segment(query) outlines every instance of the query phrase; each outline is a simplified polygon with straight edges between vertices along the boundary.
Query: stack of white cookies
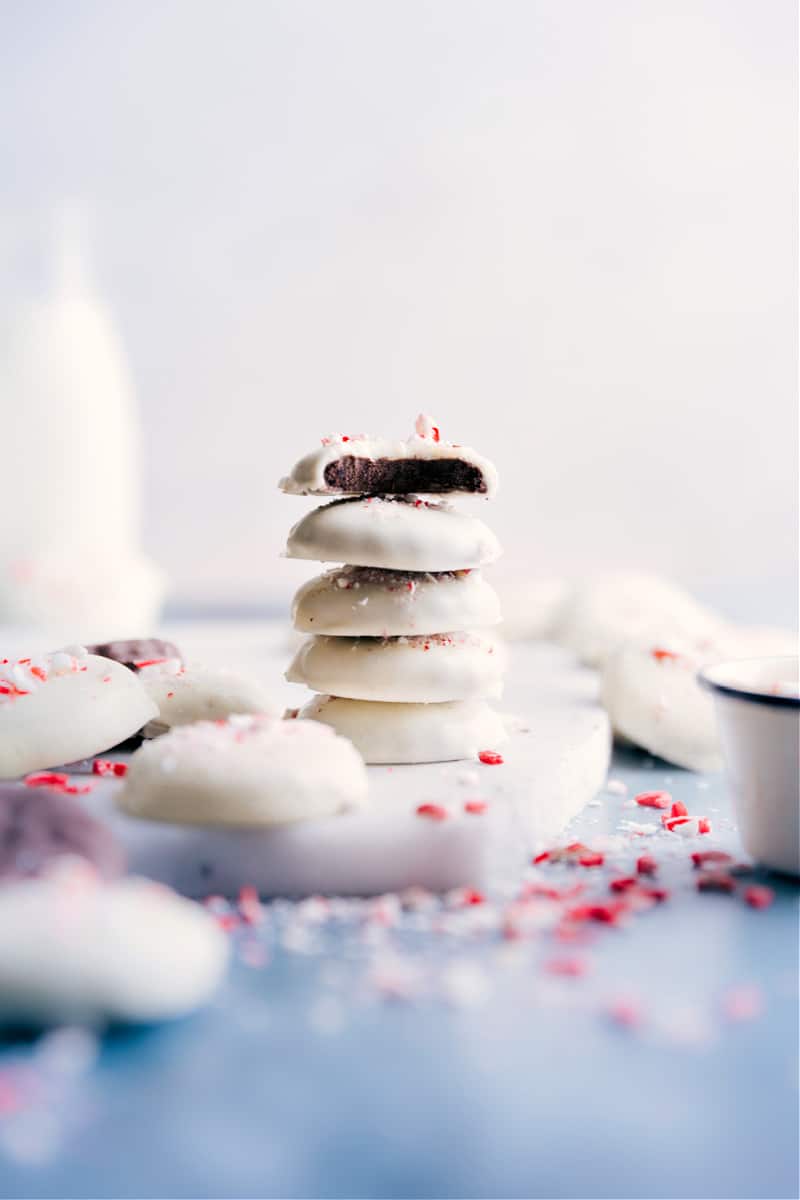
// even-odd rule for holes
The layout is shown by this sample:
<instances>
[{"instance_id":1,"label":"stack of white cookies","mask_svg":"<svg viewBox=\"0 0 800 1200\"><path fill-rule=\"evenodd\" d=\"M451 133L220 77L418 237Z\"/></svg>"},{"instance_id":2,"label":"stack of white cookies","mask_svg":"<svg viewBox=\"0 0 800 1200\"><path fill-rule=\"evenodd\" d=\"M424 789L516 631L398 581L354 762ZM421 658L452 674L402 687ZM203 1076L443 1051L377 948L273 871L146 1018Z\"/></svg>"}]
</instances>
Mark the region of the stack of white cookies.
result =
<instances>
[{"instance_id":1,"label":"stack of white cookies","mask_svg":"<svg viewBox=\"0 0 800 1200\"><path fill-rule=\"evenodd\" d=\"M414 436L400 443L359 434L324 437L321 448L300 460L280 485L285 493L337 497L312 511L290 530L287 557L344 564L302 585L293 602L294 628L307 636L286 673L287 680L304 684L318 693L297 715L328 724L352 741L368 763L420 763L468 758L505 740L504 723L486 701L501 696L506 655L492 629L502 620L497 596L480 571L501 555L498 539L483 522L452 507L450 497L456 493L492 497L498 485L494 466L469 448L444 442L431 418L419 416Z\"/></svg>"}]
</instances>

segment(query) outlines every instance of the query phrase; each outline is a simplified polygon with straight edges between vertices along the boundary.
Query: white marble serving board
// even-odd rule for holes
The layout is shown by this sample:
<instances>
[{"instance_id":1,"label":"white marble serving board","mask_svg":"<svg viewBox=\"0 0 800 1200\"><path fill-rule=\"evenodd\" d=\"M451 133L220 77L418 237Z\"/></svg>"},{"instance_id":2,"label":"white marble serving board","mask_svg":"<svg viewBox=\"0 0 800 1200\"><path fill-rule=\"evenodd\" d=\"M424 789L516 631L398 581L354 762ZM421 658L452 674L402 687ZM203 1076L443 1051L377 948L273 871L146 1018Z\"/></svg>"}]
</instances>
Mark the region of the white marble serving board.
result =
<instances>
[{"instance_id":1,"label":"white marble serving board","mask_svg":"<svg viewBox=\"0 0 800 1200\"><path fill-rule=\"evenodd\" d=\"M502 766L485 766L475 762L369 768L372 806L366 811L264 831L224 831L143 821L117 813L113 801L114 782L99 779L84 803L110 824L126 848L131 869L164 882L191 896L235 895L242 886L251 884L267 895L299 896L317 893L362 895L396 891L416 884L438 892L462 885L484 888L514 880L532 849L556 836L604 784L611 742L607 718L596 702L596 678L554 645L513 645L512 664L502 711L508 714L513 731L503 750ZM252 624L241 626L182 627L166 630L189 658L246 668L275 684L276 699L298 705L304 690L282 683L281 674L289 653L289 634L281 627ZM451 815L438 823L416 816L416 806L427 801L445 806ZM488 812L478 815L466 813L463 804L472 798L488 801ZM465 771L477 775L477 783L463 783Z\"/></svg>"}]
</instances>

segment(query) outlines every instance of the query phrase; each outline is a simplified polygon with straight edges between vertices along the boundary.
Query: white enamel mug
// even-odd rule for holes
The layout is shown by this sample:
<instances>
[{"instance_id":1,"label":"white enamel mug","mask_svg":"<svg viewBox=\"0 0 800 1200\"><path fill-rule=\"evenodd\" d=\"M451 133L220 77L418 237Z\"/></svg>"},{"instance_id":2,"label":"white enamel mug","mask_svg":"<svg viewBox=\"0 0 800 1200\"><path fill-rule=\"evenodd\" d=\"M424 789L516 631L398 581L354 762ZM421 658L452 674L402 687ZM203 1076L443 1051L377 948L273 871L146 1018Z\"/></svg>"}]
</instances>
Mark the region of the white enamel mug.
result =
<instances>
[{"instance_id":1,"label":"white enamel mug","mask_svg":"<svg viewBox=\"0 0 800 1200\"><path fill-rule=\"evenodd\" d=\"M754 859L777 871L800 876L800 676L797 656L726 662L705 667L698 679L714 696L719 731L736 814L744 847Z\"/></svg>"}]
</instances>

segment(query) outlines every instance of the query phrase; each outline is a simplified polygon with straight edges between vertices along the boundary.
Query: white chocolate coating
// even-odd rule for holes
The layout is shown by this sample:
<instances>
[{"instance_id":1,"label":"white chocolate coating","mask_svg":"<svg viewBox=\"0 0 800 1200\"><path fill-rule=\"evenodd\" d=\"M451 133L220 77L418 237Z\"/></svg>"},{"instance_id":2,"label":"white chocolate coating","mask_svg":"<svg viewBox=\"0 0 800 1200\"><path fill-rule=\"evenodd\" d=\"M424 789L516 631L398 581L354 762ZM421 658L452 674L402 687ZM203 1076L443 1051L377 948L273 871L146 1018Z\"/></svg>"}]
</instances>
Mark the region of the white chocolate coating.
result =
<instances>
[{"instance_id":1,"label":"white chocolate coating","mask_svg":"<svg viewBox=\"0 0 800 1200\"><path fill-rule=\"evenodd\" d=\"M47 876L14 882L0 887L0 1022L20 1022L31 1025L72 1023L145 1022L181 1017L208 1001L225 974L229 950L225 934L204 907L180 897L162 885L131 876L105 885L82 860L64 860Z\"/></svg>"},{"instance_id":2,"label":"white chocolate coating","mask_svg":"<svg viewBox=\"0 0 800 1200\"><path fill-rule=\"evenodd\" d=\"M648 636L633 640L618 648L604 663L601 680L603 701L616 733L669 762L697 771L717 771L723 765L712 696L698 683L697 673L704 665L729 659L758 657L763 654L796 653L796 636L781 630L741 627L720 624L713 635L695 638L670 631L661 637L654 631Z\"/></svg>"},{"instance_id":3,"label":"white chocolate coating","mask_svg":"<svg viewBox=\"0 0 800 1200\"><path fill-rule=\"evenodd\" d=\"M300 632L345 636L375 636L382 637L446 632L459 627L488 627L501 621L500 605L495 592L478 570L451 573L421 574L402 572L381 572L376 569L345 566L314 578L301 587L294 598L292 609L294 628Z\"/></svg>"},{"instance_id":4,"label":"white chocolate coating","mask_svg":"<svg viewBox=\"0 0 800 1200\"><path fill-rule=\"evenodd\" d=\"M457 511L448 505L424 502L369 498L335 502L316 508L290 530L286 553L288 557L404 571L453 571L479 567L500 557L501 549L496 537L482 521Z\"/></svg>"},{"instance_id":5,"label":"white chocolate coating","mask_svg":"<svg viewBox=\"0 0 800 1200\"><path fill-rule=\"evenodd\" d=\"M297 652L286 674L287 681L305 684L316 692L363 700L424 703L477 698L498 698L501 694L507 655L502 643L487 631L467 631L424 636L384 639L317 636L308 639Z\"/></svg>"},{"instance_id":6,"label":"white chocolate coating","mask_svg":"<svg viewBox=\"0 0 800 1200\"><path fill-rule=\"evenodd\" d=\"M158 709L136 674L115 661L86 653L80 646L29 660L0 664L0 778L11 778L30 772L75 761L105 751L134 734L157 715Z\"/></svg>"},{"instance_id":7,"label":"white chocolate coating","mask_svg":"<svg viewBox=\"0 0 800 1200\"><path fill-rule=\"evenodd\" d=\"M181 824L253 828L324 817L367 804L368 783L363 762L354 747L326 726L311 722L282 721L267 717L240 715L223 722L202 722L176 727L162 737L145 744L132 756L125 782L116 799L119 807L132 816Z\"/></svg>"},{"instance_id":8,"label":"white chocolate coating","mask_svg":"<svg viewBox=\"0 0 800 1200\"><path fill-rule=\"evenodd\" d=\"M558 619L556 633L557 640L588 665L601 666L617 647L629 640L648 635L649 629L671 630L695 639L714 634L720 619L681 588L660 577L637 572L617 572L601 575L579 586L566 602Z\"/></svg>"},{"instance_id":9,"label":"white chocolate coating","mask_svg":"<svg viewBox=\"0 0 800 1200\"><path fill-rule=\"evenodd\" d=\"M508 737L502 718L483 700L473 700L426 704L381 703L318 695L300 710L298 717L323 722L331 726L337 733L350 739L368 764L402 764L450 761L475 757L481 749L497 749Z\"/></svg>"},{"instance_id":10,"label":"white chocolate coating","mask_svg":"<svg viewBox=\"0 0 800 1200\"><path fill-rule=\"evenodd\" d=\"M721 767L721 756L712 699L697 683L697 672L703 664L719 656L719 648L710 643L704 650L698 643L674 635L668 638L630 641L608 656L602 671L602 700L616 733L651 753L679 766L698 771L718 771Z\"/></svg>"},{"instance_id":11,"label":"white chocolate coating","mask_svg":"<svg viewBox=\"0 0 800 1200\"><path fill-rule=\"evenodd\" d=\"M158 715L145 729L145 736L156 736L173 727L203 720L207 721L225 719L235 713L278 715L278 709L260 682L233 671L194 664L182 665L178 659L168 659L162 662L140 668L138 674L148 694L158 706Z\"/></svg>"},{"instance_id":12,"label":"white chocolate coating","mask_svg":"<svg viewBox=\"0 0 800 1200\"><path fill-rule=\"evenodd\" d=\"M473 465L481 474L486 489L481 494L489 498L495 495L498 485L497 472L493 464L471 448L441 440L438 429L431 418L421 415L417 420L415 434L405 441L397 441L364 434L349 435L335 434L323 438L321 446L298 461L289 475L280 480L279 486L284 493L302 495L325 495L344 494L342 489L330 486L325 479L325 470L328 465L346 456L374 460L378 459L405 460L411 459L426 460L457 459Z\"/></svg>"}]
</instances>

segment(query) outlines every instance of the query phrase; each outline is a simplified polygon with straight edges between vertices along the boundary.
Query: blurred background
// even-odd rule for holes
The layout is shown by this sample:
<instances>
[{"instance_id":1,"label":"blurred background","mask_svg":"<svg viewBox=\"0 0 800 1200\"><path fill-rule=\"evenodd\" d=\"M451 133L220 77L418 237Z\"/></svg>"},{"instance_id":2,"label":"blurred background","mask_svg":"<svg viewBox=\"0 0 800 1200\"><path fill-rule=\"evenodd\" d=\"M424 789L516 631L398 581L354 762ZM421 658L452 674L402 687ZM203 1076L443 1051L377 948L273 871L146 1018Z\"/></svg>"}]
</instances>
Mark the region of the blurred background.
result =
<instances>
[{"instance_id":1,"label":"blurred background","mask_svg":"<svg viewBox=\"0 0 800 1200\"><path fill-rule=\"evenodd\" d=\"M33 577L43 555L54 587L68 588L75 561L93 588L120 582L114 604L160 587L148 559L165 572L171 612L264 611L284 605L309 566L280 560L286 532L308 506L276 492L277 478L329 431L367 430L405 438L419 410L435 413L446 437L476 446L501 468L502 496L486 513L517 568L530 574L577 574L611 566L641 566L671 575L739 619L794 622L797 603L797 506L796 4L789 0L162 0L1 0L0 399L7 495L0 524L0 559L5 592Z\"/></svg>"}]
</instances>

